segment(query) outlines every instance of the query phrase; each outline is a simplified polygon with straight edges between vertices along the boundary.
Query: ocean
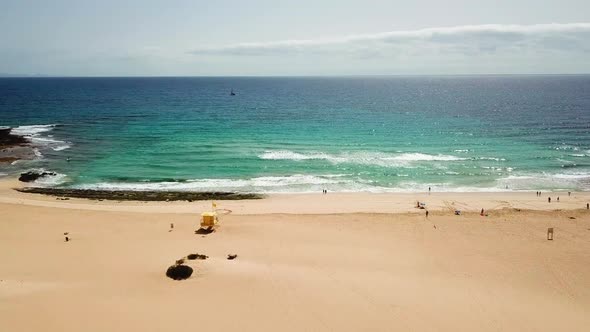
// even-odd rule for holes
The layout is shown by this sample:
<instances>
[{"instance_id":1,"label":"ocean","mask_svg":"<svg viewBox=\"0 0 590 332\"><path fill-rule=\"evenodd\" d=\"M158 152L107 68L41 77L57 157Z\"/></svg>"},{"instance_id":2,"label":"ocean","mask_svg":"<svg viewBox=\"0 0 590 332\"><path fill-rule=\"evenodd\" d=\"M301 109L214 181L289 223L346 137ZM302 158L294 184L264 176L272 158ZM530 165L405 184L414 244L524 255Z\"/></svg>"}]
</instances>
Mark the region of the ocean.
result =
<instances>
[{"instance_id":1,"label":"ocean","mask_svg":"<svg viewBox=\"0 0 590 332\"><path fill-rule=\"evenodd\" d=\"M9 176L30 169L44 169L58 174L38 181L37 185L94 189L225 191L265 193L302 192L391 192L440 191L590 190L590 75L564 76L277 77L111 78L0 78L0 126L13 128L12 133L28 137L36 149L37 158L0 165L0 175Z\"/></svg>"}]
</instances>

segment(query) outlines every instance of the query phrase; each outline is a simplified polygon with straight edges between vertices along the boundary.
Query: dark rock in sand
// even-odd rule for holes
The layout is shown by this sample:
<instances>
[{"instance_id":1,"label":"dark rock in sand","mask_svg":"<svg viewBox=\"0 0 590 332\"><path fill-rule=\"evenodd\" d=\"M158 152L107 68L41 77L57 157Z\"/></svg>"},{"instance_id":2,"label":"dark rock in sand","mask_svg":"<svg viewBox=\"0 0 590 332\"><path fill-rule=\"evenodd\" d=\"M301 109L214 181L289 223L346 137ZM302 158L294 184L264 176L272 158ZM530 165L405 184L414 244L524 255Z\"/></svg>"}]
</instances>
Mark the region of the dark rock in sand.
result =
<instances>
[{"instance_id":1,"label":"dark rock in sand","mask_svg":"<svg viewBox=\"0 0 590 332\"><path fill-rule=\"evenodd\" d=\"M177 280L182 280L187 279L191 276L193 272L192 268L186 265L172 265L174 266L170 266L166 272L166 276L172 279Z\"/></svg>"},{"instance_id":2,"label":"dark rock in sand","mask_svg":"<svg viewBox=\"0 0 590 332\"><path fill-rule=\"evenodd\" d=\"M162 191L122 191L73 189L28 187L16 189L21 192L42 194L54 196L77 198L95 199L102 200L100 199L123 201L181 201L191 200L195 201L200 200L231 200L260 199L264 197L262 195L245 193L219 192L184 192Z\"/></svg>"},{"instance_id":3,"label":"dark rock in sand","mask_svg":"<svg viewBox=\"0 0 590 332\"><path fill-rule=\"evenodd\" d=\"M19 176L19 181L24 182L31 182L43 177L48 176L54 176L57 174L53 172L29 171L30 172L21 173L20 178Z\"/></svg>"},{"instance_id":4,"label":"dark rock in sand","mask_svg":"<svg viewBox=\"0 0 590 332\"><path fill-rule=\"evenodd\" d=\"M201 235L205 235L210 234L216 231L211 227L207 228L199 228L199 229L195 231L195 234Z\"/></svg>"},{"instance_id":5,"label":"dark rock in sand","mask_svg":"<svg viewBox=\"0 0 590 332\"><path fill-rule=\"evenodd\" d=\"M187 257L187 259L192 260L198 259L203 260L207 259L208 257L207 255L195 254L189 254Z\"/></svg>"}]
</instances>

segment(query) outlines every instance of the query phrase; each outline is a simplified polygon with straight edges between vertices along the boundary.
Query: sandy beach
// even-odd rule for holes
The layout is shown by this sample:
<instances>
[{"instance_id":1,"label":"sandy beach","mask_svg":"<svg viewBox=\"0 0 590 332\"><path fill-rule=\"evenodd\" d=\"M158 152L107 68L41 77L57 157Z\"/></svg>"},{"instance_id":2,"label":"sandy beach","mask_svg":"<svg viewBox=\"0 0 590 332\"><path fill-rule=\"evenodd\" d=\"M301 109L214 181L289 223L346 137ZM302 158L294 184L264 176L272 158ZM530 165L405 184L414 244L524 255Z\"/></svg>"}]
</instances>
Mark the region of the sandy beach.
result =
<instances>
[{"instance_id":1,"label":"sandy beach","mask_svg":"<svg viewBox=\"0 0 590 332\"><path fill-rule=\"evenodd\" d=\"M210 208L212 202L123 202L76 199L60 200L54 197L16 192L10 188L20 185L12 179L0 181L0 329L7 331L167 331L188 329L210 331L350 331L367 330L376 331L407 330L422 331L585 331L590 325L590 213L586 208L589 193L545 193L539 198L532 192L484 193L328 194L272 195L261 200L219 201L218 208L232 212L221 216L217 232L204 236L195 234L201 212ZM210 258L186 263L195 270L191 278L175 282L164 275L169 265L190 253L206 254ZM425 202L430 216L415 207L416 201ZM545 239L548 227L554 228L554 241ZM238 254L235 260L226 260L227 254ZM455 216L453 210L461 210L463 215ZM72 240L64 242L64 231ZM488 216L479 216L482 207ZM548 194L554 201L547 203Z\"/></svg>"}]
</instances>

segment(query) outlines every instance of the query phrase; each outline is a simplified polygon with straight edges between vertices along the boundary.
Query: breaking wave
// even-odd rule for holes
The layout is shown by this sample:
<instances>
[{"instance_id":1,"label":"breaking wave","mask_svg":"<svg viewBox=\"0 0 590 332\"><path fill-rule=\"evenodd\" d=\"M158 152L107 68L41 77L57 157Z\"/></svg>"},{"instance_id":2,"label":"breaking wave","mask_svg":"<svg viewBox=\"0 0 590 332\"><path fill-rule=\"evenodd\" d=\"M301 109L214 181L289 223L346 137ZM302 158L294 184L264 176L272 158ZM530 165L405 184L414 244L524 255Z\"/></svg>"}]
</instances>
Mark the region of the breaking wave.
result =
<instances>
[{"instance_id":1,"label":"breaking wave","mask_svg":"<svg viewBox=\"0 0 590 332\"><path fill-rule=\"evenodd\" d=\"M47 135L43 134L53 130L57 125L53 124L46 125L33 125L21 126L15 127L11 129L11 134L22 136L26 138L33 144L42 147L48 148L54 151L61 151L67 149L71 147L71 143L55 139L54 139L52 135Z\"/></svg>"},{"instance_id":2,"label":"breaking wave","mask_svg":"<svg viewBox=\"0 0 590 332\"><path fill-rule=\"evenodd\" d=\"M559 173L555 174L551 173L543 173L517 174L498 179L497 182L499 187L506 186L513 190L533 190L537 189L554 190L569 190L573 189L580 190L586 190L590 189L590 173L573 173Z\"/></svg>"},{"instance_id":3,"label":"breaking wave","mask_svg":"<svg viewBox=\"0 0 590 332\"><path fill-rule=\"evenodd\" d=\"M299 174L288 176L273 176L257 177L249 179L197 179L184 181L146 182L136 182L132 183L116 182L110 182L91 184L78 185L73 187L78 189L117 190L158 191L221 191L244 192L266 193L277 192L315 192L320 191L326 187L337 188L341 191L360 191L367 186L349 179L344 178L344 175L337 174L321 175L308 175Z\"/></svg>"},{"instance_id":4,"label":"breaking wave","mask_svg":"<svg viewBox=\"0 0 590 332\"><path fill-rule=\"evenodd\" d=\"M385 167L401 167L408 166L415 162L436 161L453 161L468 160L468 158L463 158L455 156L439 154L435 155L420 153L404 153L392 154L377 152L353 152L337 154L330 154L322 152L314 152L302 153L286 150L276 150L272 151L266 151L257 157L265 160L290 160L294 161L311 160L324 160L336 164L348 164L375 165Z\"/></svg>"}]
</instances>

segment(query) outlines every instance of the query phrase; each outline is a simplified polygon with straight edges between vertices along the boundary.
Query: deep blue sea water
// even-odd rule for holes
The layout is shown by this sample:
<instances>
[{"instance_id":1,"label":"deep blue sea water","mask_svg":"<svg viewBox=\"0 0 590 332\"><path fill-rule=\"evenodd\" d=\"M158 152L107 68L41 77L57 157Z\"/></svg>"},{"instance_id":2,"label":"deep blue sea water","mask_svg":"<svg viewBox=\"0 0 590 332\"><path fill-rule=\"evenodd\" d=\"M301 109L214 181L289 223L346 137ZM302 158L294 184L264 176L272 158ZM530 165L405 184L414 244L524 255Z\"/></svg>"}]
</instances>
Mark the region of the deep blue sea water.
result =
<instances>
[{"instance_id":1,"label":"deep blue sea water","mask_svg":"<svg viewBox=\"0 0 590 332\"><path fill-rule=\"evenodd\" d=\"M562 190L590 190L590 76L467 76L459 77L237 78L0 78L0 126L14 127L13 132L29 136L39 151L39 159L0 166L0 173L10 174L31 168L42 168L61 174L40 183L46 185L91 188L162 189L212 191L223 190L250 192L317 192L324 188L333 191L422 191L430 187L437 191ZM232 88L237 95L229 96Z\"/></svg>"}]
</instances>

